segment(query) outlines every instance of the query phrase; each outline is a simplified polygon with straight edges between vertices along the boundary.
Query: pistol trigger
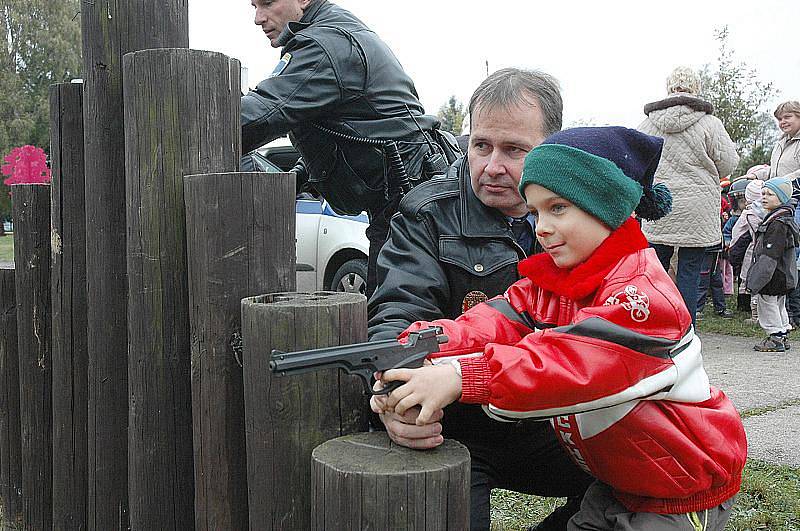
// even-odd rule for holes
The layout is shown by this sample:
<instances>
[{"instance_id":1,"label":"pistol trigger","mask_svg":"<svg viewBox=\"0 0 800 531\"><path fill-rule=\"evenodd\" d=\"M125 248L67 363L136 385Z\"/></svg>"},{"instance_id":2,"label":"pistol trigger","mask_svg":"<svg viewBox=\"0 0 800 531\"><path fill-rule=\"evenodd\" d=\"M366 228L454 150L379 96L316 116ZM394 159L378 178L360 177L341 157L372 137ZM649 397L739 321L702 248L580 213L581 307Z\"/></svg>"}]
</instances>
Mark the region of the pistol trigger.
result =
<instances>
[{"instance_id":1,"label":"pistol trigger","mask_svg":"<svg viewBox=\"0 0 800 531\"><path fill-rule=\"evenodd\" d=\"M371 394L376 395L387 395L405 383L404 381L395 381L390 383L385 387L377 391L371 390Z\"/></svg>"}]
</instances>

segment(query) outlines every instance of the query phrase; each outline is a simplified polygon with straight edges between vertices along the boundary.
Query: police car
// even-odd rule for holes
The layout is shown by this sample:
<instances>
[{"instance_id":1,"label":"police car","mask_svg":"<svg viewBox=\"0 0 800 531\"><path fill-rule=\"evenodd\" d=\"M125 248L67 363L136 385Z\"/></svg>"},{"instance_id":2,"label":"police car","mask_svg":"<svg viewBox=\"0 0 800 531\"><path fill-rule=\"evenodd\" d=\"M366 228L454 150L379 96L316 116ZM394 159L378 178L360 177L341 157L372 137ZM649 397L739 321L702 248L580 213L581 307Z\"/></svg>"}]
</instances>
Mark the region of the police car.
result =
<instances>
[{"instance_id":1,"label":"police car","mask_svg":"<svg viewBox=\"0 0 800 531\"><path fill-rule=\"evenodd\" d=\"M318 291L322 290L365 293L368 248L369 244L365 232L368 222L366 212L356 216L346 216L335 213L325 200L304 192L296 197L296 278L298 291ZM256 171L275 172L289 171L295 164L299 155L293 146L285 139L279 139L246 156L255 167ZM246 164L243 158L243 170Z\"/></svg>"}]
</instances>

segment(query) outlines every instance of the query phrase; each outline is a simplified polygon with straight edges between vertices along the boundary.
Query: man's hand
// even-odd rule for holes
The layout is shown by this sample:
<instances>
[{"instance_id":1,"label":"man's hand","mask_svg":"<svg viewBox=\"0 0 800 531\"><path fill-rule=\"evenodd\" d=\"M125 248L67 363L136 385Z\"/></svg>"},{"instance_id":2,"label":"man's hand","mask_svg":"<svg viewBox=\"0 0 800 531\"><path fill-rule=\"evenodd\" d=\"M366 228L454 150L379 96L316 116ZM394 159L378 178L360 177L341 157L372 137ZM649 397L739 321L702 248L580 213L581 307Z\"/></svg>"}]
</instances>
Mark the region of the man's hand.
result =
<instances>
[{"instance_id":1,"label":"man's hand","mask_svg":"<svg viewBox=\"0 0 800 531\"><path fill-rule=\"evenodd\" d=\"M401 381L406 382L387 396L384 411L393 411L401 416L414 406L421 405L421 410L416 420L416 424L420 426L430 423L435 413L456 400L461 396L461 377L454 366L450 363L441 365L427 366L416 369L392 369L382 374L382 382Z\"/></svg>"},{"instance_id":2,"label":"man's hand","mask_svg":"<svg viewBox=\"0 0 800 531\"><path fill-rule=\"evenodd\" d=\"M430 423L419 427L416 422L421 408L415 407L400 415L388 410L388 397L384 395L373 395L370 400L370 404L372 411L378 414L391 440L399 445L414 449L428 449L433 448L443 443L444 439L441 434L442 430L441 420L444 414L442 409L435 412ZM381 373L376 373L376 381L374 387L376 391L384 387L380 379Z\"/></svg>"}]
</instances>

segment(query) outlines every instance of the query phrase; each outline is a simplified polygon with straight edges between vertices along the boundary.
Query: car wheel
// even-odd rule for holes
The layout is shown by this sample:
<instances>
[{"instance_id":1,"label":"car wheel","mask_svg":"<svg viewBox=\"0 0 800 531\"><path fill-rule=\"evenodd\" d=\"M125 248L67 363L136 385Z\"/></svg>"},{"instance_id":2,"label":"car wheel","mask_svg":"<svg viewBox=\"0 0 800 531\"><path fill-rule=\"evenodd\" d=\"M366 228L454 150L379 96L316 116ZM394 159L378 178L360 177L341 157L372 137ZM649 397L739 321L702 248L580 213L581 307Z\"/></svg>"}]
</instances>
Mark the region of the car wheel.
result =
<instances>
[{"instance_id":1,"label":"car wheel","mask_svg":"<svg viewBox=\"0 0 800 531\"><path fill-rule=\"evenodd\" d=\"M367 271L367 259L352 259L344 263L336 272L333 277L330 288L331 291L365 294Z\"/></svg>"}]
</instances>

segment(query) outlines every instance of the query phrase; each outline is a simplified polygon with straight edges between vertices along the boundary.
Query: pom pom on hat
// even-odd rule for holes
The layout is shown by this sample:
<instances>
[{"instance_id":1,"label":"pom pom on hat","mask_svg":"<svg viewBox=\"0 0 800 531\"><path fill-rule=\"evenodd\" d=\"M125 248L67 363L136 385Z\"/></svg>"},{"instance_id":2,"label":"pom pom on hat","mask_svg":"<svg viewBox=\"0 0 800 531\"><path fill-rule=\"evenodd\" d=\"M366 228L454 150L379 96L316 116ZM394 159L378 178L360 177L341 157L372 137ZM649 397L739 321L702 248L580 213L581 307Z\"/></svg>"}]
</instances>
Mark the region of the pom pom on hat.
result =
<instances>
[{"instance_id":1,"label":"pom pom on hat","mask_svg":"<svg viewBox=\"0 0 800 531\"><path fill-rule=\"evenodd\" d=\"M527 155L519 188L523 198L525 187L529 184L538 184L569 200L613 229L619 227L635 211L641 217L651 220L659 219L671 211L672 196L664 184L653 186L653 179L661 154L663 139L647 135L638 131L622 127L585 127L565 130L553 134Z\"/></svg>"}]
</instances>

